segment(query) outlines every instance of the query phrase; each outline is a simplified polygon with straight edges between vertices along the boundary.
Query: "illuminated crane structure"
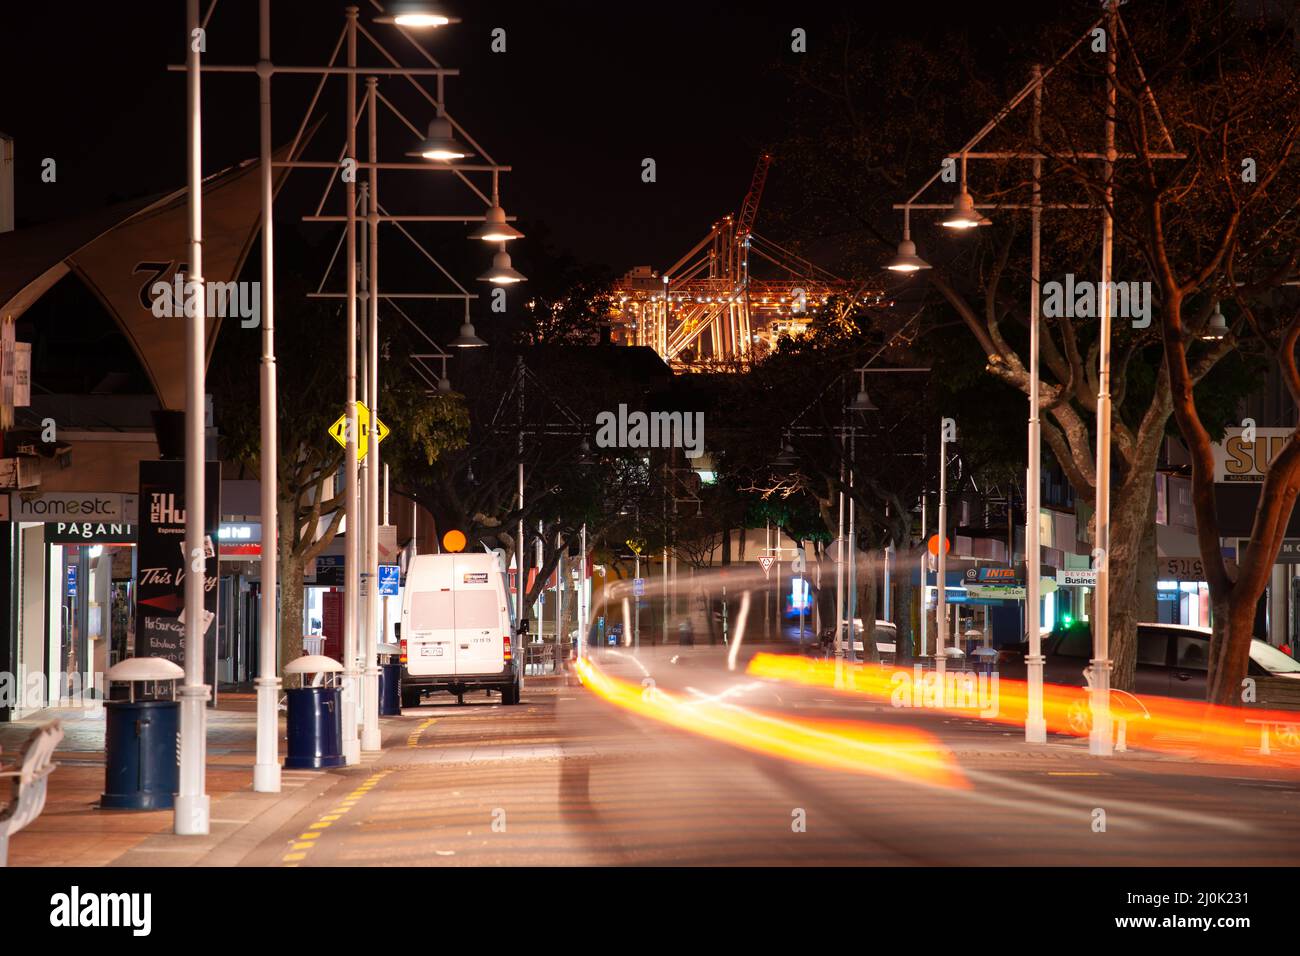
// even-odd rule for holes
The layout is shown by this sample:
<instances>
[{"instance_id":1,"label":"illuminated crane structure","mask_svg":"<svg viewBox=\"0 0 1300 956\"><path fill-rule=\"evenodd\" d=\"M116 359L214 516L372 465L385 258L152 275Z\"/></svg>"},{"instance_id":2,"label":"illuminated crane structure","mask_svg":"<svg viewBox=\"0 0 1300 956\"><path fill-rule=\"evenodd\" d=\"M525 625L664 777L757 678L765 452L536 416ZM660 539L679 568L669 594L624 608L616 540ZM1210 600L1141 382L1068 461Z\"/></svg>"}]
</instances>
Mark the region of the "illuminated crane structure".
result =
<instances>
[{"instance_id":1,"label":"illuminated crane structure","mask_svg":"<svg viewBox=\"0 0 1300 956\"><path fill-rule=\"evenodd\" d=\"M657 274L650 266L637 267L618 280L613 291L614 318L620 327L621 342L652 347L677 371L743 366L773 345L782 334L801 334L832 296L854 294L847 282L752 230L772 158L764 153L759 159L748 192L736 217L729 215L714 223L709 233L666 271ZM761 277L750 274L751 255L765 275Z\"/></svg>"}]
</instances>

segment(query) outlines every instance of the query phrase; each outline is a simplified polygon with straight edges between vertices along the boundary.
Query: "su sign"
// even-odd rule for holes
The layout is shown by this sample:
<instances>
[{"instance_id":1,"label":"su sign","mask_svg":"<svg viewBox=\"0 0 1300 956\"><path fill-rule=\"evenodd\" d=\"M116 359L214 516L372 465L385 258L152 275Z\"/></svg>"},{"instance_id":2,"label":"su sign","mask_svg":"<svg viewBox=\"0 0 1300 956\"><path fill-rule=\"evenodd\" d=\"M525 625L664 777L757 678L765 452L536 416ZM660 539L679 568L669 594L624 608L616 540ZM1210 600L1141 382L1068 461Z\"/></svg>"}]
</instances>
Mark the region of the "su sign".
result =
<instances>
[{"instance_id":1,"label":"su sign","mask_svg":"<svg viewBox=\"0 0 1300 956\"><path fill-rule=\"evenodd\" d=\"M1215 465L1214 482L1219 483L1261 483L1269 465L1290 439L1293 429L1255 427L1252 441L1245 440L1242 427L1227 428L1223 442L1213 445Z\"/></svg>"}]
</instances>

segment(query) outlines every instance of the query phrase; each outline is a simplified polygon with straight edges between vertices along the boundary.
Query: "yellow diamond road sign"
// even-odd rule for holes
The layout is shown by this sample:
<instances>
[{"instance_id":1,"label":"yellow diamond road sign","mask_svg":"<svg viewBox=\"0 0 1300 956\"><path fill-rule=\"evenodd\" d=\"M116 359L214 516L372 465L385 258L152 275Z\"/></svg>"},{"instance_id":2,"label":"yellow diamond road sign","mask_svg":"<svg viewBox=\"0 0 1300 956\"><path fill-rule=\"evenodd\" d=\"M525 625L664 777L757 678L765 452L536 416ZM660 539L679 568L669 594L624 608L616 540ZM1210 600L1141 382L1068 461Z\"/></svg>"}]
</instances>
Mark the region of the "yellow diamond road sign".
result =
<instances>
[{"instance_id":1,"label":"yellow diamond road sign","mask_svg":"<svg viewBox=\"0 0 1300 956\"><path fill-rule=\"evenodd\" d=\"M364 459L368 451L370 432L370 411L364 403L358 401L356 405L357 411L357 425L359 434L357 444L358 460ZM347 417L346 412L330 426L329 433L340 445L346 448L347 442ZM376 416L374 429L376 443L381 442L388 436L390 429Z\"/></svg>"}]
</instances>

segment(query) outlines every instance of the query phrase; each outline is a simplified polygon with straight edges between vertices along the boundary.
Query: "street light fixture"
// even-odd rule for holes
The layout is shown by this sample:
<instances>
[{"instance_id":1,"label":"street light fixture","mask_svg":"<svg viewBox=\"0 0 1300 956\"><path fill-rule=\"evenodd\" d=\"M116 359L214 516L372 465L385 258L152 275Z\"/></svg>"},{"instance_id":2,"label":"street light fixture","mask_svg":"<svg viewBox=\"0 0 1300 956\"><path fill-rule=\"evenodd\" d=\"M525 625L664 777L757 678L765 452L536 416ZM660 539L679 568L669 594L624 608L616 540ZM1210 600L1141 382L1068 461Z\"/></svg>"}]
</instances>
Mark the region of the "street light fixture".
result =
<instances>
[{"instance_id":1,"label":"street light fixture","mask_svg":"<svg viewBox=\"0 0 1300 956\"><path fill-rule=\"evenodd\" d=\"M455 138L453 127L447 118L440 114L430 122L426 138L407 155L432 161L445 162L464 159L475 155Z\"/></svg>"},{"instance_id":2,"label":"street light fixture","mask_svg":"<svg viewBox=\"0 0 1300 956\"><path fill-rule=\"evenodd\" d=\"M1216 301L1208 323L1200 338L1205 341L1220 341L1227 337L1229 331L1225 317L1220 309L1220 303Z\"/></svg>"},{"instance_id":3,"label":"street light fixture","mask_svg":"<svg viewBox=\"0 0 1300 956\"><path fill-rule=\"evenodd\" d=\"M941 221L941 225L953 229L962 230L991 225L990 220L980 214L975 207L972 197L964 184L946 218Z\"/></svg>"},{"instance_id":4,"label":"street light fixture","mask_svg":"<svg viewBox=\"0 0 1300 956\"><path fill-rule=\"evenodd\" d=\"M494 201L493 205L489 207L484 224L470 234L470 238L490 242L505 242L524 237L522 233L507 222L504 209Z\"/></svg>"},{"instance_id":5,"label":"street light fixture","mask_svg":"<svg viewBox=\"0 0 1300 956\"><path fill-rule=\"evenodd\" d=\"M889 270L904 273L910 273L931 268L930 264L917 255L916 247L910 236L910 208L904 211L904 221L903 238L899 245L897 256L886 265Z\"/></svg>"},{"instance_id":6,"label":"street light fixture","mask_svg":"<svg viewBox=\"0 0 1300 956\"><path fill-rule=\"evenodd\" d=\"M383 14L375 18L376 22L417 29L430 29L461 22L458 18L451 17L438 4L421 0L394 0L387 4Z\"/></svg>"},{"instance_id":7,"label":"street light fixture","mask_svg":"<svg viewBox=\"0 0 1300 956\"><path fill-rule=\"evenodd\" d=\"M499 285L508 285L526 281L526 277L512 267L511 260L502 243L501 248L494 256L492 268L479 277L479 281L490 282Z\"/></svg>"},{"instance_id":8,"label":"street light fixture","mask_svg":"<svg viewBox=\"0 0 1300 956\"><path fill-rule=\"evenodd\" d=\"M467 320L461 325L458 337L448 344L453 348L477 348L486 347L487 343L477 336L473 324ZM441 391L441 381L439 387ZM447 387L450 388L450 382Z\"/></svg>"}]
</instances>

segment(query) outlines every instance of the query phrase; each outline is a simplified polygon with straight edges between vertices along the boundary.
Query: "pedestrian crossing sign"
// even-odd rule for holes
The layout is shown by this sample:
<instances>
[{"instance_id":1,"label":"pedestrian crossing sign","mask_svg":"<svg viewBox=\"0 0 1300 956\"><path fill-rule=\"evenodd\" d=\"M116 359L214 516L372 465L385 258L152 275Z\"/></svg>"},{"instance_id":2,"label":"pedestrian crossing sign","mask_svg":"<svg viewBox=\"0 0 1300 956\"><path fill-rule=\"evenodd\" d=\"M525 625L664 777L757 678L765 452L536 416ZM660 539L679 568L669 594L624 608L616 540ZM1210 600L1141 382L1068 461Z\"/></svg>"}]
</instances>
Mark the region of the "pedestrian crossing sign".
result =
<instances>
[{"instance_id":1,"label":"pedestrian crossing sign","mask_svg":"<svg viewBox=\"0 0 1300 956\"><path fill-rule=\"evenodd\" d=\"M371 415L367 406L359 400L356 404L356 413L358 433L357 440L357 461L363 460L367 455L371 430ZM346 412L330 426L329 433L342 447L346 448L348 419ZM391 430L375 415L373 432L376 443L382 442L388 435Z\"/></svg>"}]
</instances>

